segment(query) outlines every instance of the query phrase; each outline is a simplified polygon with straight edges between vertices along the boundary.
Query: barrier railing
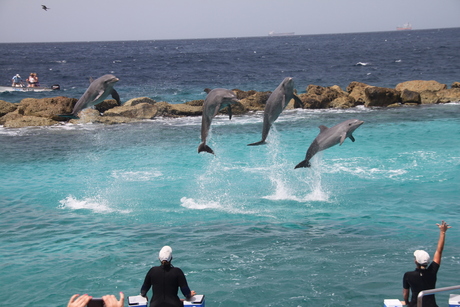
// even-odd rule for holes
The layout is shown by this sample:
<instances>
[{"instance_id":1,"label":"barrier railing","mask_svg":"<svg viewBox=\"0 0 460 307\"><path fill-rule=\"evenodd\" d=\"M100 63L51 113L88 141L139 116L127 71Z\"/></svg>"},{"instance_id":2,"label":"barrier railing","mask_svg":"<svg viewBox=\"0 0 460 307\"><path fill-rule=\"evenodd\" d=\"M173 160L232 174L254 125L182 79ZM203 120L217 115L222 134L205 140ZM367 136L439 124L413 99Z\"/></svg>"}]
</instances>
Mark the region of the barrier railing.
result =
<instances>
[{"instance_id":1,"label":"barrier railing","mask_svg":"<svg viewBox=\"0 0 460 307\"><path fill-rule=\"evenodd\" d=\"M460 285L456 285L458 286L453 286L449 287L439 288L428 290L424 290L420 292L419 293L417 299L417 307L422 307L422 300L423 296L430 295L437 293L455 290L460 289Z\"/></svg>"}]
</instances>

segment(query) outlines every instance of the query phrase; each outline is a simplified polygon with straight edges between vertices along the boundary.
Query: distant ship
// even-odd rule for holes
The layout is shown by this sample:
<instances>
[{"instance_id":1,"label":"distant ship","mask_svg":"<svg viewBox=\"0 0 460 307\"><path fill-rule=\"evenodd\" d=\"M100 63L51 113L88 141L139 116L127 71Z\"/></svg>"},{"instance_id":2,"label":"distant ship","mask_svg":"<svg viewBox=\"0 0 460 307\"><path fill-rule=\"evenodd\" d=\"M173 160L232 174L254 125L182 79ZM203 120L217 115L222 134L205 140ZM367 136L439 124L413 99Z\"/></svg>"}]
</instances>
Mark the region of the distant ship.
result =
<instances>
[{"instance_id":1,"label":"distant ship","mask_svg":"<svg viewBox=\"0 0 460 307\"><path fill-rule=\"evenodd\" d=\"M395 29L400 30L412 30L412 25L409 23L404 24L402 27L400 27L399 26Z\"/></svg>"},{"instance_id":2,"label":"distant ship","mask_svg":"<svg viewBox=\"0 0 460 307\"><path fill-rule=\"evenodd\" d=\"M289 32L279 33L272 31L267 34L270 36L290 36L295 34L295 32Z\"/></svg>"}]
</instances>

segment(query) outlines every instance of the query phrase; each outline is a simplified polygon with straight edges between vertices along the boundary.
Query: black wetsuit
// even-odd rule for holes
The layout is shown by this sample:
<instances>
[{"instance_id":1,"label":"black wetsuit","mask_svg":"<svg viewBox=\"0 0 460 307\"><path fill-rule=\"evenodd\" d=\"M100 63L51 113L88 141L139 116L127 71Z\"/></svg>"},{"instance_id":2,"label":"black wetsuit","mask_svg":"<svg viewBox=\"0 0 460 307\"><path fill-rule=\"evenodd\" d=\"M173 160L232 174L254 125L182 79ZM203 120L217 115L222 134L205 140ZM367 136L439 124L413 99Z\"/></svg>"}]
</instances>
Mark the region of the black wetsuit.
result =
<instances>
[{"instance_id":1,"label":"black wetsuit","mask_svg":"<svg viewBox=\"0 0 460 307\"><path fill-rule=\"evenodd\" d=\"M411 299L408 307L417 307L417 299L419 292L424 290L435 289L436 286L437 274L440 265L436 262L432 262L426 269L421 269L417 268L415 271L405 272L403 279L403 289L411 289L412 295ZM423 299L423 307L437 307L435 295L426 295Z\"/></svg>"},{"instance_id":2,"label":"black wetsuit","mask_svg":"<svg viewBox=\"0 0 460 307\"><path fill-rule=\"evenodd\" d=\"M141 295L145 296L151 286L153 294L149 307L183 307L183 303L177 295L178 289L180 286L181 291L185 297L189 298L191 293L184 274L182 270L168 265L152 267L147 274L141 289Z\"/></svg>"}]
</instances>

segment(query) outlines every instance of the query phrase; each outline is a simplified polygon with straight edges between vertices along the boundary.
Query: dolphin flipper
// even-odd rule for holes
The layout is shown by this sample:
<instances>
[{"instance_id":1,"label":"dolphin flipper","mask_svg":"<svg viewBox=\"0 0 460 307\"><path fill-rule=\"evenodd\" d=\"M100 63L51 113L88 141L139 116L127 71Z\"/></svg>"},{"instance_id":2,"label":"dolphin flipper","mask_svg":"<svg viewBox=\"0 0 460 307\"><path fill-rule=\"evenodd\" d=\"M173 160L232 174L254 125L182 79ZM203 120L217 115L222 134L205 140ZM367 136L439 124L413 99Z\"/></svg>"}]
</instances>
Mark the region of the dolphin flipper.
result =
<instances>
[{"instance_id":1,"label":"dolphin flipper","mask_svg":"<svg viewBox=\"0 0 460 307\"><path fill-rule=\"evenodd\" d=\"M201 143L198 148L198 153L199 153L203 151L213 154L214 154L213 150L208 146L204 143Z\"/></svg>"},{"instance_id":2,"label":"dolphin flipper","mask_svg":"<svg viewBox=\"0 0 460 307\"><path fill-rule=\"evenodd\" d=\"M355 142L355 137L354 139L353 135L350 134L349 137L352 142Z\"/></svg>"},{"instance_id":3,"label":"dolphin flipper","mask_svg":"<svg viewBox=\"0 0 460 307\"><path fill-rule=\"evenodd\" d=\"M121 103L119 95L115 89L112 89L111 94L112 98L116 100L119 106L120 104L121 106Z\"/></svg>"},{"instance_id":4,"label":"dolphin flipper","mask_svg":"<svg viewBox=\"0 0 460 307\"><path fill-rule=\"evenodd\" d=\"M347 135L345 131L341 136L340 141L339 147L340 146L341 146L347 137Z\"/></svg>"},{"instance_id":5,"label":"dolphin flipper","mask_svg":"<svg viewBox=\"0 0 460 307\"><path fill-rule=\"evenodd\" d=\"M230 121L232 118L232 112L231 105L228 105L228 109L229 117Z\"/></svg>"},{"instance_id":6,"label":"dolphin flipper","mask_svg":"<svg viewBox=\"0 0 460 307\"><path fill-rule=\"evenodd\" d=\"M303 108L303 103L299 97L295 95L293 95L294 103L294 108Z\"/></svg>"}]
</instances>

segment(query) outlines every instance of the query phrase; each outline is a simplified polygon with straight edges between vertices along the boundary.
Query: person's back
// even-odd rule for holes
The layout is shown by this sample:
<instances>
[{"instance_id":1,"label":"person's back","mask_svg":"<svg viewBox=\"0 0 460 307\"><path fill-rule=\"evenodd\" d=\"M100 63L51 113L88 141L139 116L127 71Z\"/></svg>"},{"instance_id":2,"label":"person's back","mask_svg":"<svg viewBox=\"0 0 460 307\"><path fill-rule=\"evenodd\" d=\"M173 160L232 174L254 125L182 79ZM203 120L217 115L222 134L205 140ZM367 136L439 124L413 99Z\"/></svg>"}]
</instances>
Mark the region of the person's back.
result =
<instances>
[{"instance_id":1,"label":"person's back","mask_svg":"<svg viewBox=\"0 0 460 307\"><path fill-rule=\"evenodd\" d=\"M430 258L428 253L422 250L416 250L414 253L416 267L415 271L405 272L403 279L403 295L406 305L410 307L416 307L418 295L421 291L428 290L436 288L437 273L440 267L445 238L445 234L448 228L452 228L442 220L442 224L437 224L440 230L440 234L436 251L432 262L429 266ZM423 297L423 307L437 307L436 301L434 295L428 295ZM409 302L409 288L413 294Z\"/></svg>"},{"instance_id":2,"label":"person's back","mask_svg":"<svg viewBox=\"0 0 460 307\"><path fill-rule=\"evenodd\" d=\"M187 284L185 277L181 269L177 268L167 265L152 267L148 274L153 292L153 296L151 300L150 306L162 306L169 307L182 306L183 304L177 295L179 287L188 285Z\"/></svg>"}]
</instances>

